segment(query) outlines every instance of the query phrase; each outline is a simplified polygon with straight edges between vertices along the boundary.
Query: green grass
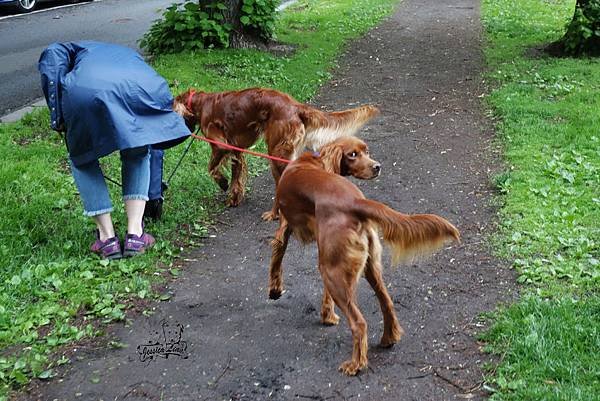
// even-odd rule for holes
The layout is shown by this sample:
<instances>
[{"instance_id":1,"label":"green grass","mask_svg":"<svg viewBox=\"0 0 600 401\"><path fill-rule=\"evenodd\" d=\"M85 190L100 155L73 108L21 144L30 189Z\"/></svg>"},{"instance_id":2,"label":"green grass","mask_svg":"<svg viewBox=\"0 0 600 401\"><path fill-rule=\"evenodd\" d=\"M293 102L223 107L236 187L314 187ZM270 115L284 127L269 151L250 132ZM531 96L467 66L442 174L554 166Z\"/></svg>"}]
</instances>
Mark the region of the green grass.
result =
<instances>
[{"instance_id":1,"label":"green grass","mask_svg":"<svg viewBox=\"0 0 600 401\"><path fill-rule=\"evenodd\" d=\"M502 356L502 363L496 368L492 386L497 391L491 396L492 400L597 400L600 395L600 365L598 361L600 346L600 297L595 296L579 298L567 297L552 299L543 299L531 293L518 303L505 311L497 318L494 327L482 338L493 343L492 350L498 351Z\"/></svg>"},{"instance_id":2,"label":"green grass","mask_svg":"<svg viewBox=\"0 0 600 401\"><path fill-rule=\"evenodd\" d=\"M55 366L70 362L58 351L60 346L101 333L101 323L124 319L127 308L139 298L164 299L169 296L154 293L151 285L162 278L179 275L177 258L182 248L198 245L213 212L219 209L224 197L215 196L218 189L206 173L208 149L204 143L195 143L173 181L167 195L164 220L147 228L158 238L157 246L146 255L132 259L108 263L91 256L87 248L92 241L93 223L82 215L82 208L66 163L66 151L59 135L49 129L48 113L44 110L31 114L18 123L0 125L0 195L3 200L0 207L0 336L0 400L5 398L8 391L28 382L33 377L48 378L53 376ZM278 23L277 40L294 45L295 51L284 57L251 50L208 51L191 54L170 55L153 60L154 67L172 84L173 93L177 93L191 86L211 91L260 86L272 87L287 92L303 102L312 97L327 79L345 42L360 35L391 11L396 0L336 0L328 1L304 0L287 9ZM124 219L118 188L109 184L116 209L113 215L117 230L123 235ZM166 153L165 172L169 175L184 148L180 146ZM118 177L118 158L111 156L102 161L109 176ZM265 162L250 158L252 175L266 168Z\"/></svg>"},{"instance_id":3,"label":"green grass","mask_svg":"<svg viewBox=\"0 0 600 401\"><path fill-rule=\"evenodd\" d=\"M524 55L525 50L558 39L572 11L573 1L525 1L491 0L485 2L485 21L491 43L486 53L491 72L489 77L501 86L490 95L489 101L500 118L499 132L506 151L509 171L497 178L497 183L506 195L501 222L505 239L503 247L507 254L517 255L516 264L525 283L538 282L553 278L564 278L576 283L587 281L600 282L600 178L600 72L599 60L575 59L531 58Z\"/></svg>"},{"instance_id":4,"label":"green grass","mask_svg":"<svg viewBox=\"0 0 600 401\"><path fill-rule=\"evenodd\" d=\"M513 261L521 283L526 283L524 300L504 309L494 316L494 326L484 337L489 343L489 350L503 357L489 378L494 400L593 400L600 394L600 306L600 112L600 62L596 59L550 58L538 50L561 37L574 9L574 0L483 0L483 18L488 40L485 52L488 68L488 80L495 88L487 100L498 120L497 133L505 154L506 170L494 179L501 193L500 231L494 241L498 254Z\"/></svg>"}]
</instances>

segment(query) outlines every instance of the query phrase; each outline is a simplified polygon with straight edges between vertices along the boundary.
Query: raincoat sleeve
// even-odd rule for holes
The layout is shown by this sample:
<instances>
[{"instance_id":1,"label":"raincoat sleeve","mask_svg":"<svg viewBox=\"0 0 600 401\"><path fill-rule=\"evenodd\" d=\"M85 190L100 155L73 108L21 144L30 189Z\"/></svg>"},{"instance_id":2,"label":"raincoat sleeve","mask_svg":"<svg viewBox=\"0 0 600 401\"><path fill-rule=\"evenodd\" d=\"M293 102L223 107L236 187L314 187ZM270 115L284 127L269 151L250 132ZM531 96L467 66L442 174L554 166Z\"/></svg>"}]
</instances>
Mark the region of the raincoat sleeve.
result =
<instances>
[{"instance_id":1,"label":"raincoat sleeve","mask_svg":"<svg viewBox=\"0 0 600 401\"><path fill-rule=\"evenodd\" d=\"M51 116L51 125L52 129L57 130L64 126L64 122L61 103L61 83L63 78L72 68L75 57L75 48L67 43L54 43L45 49L41 54L38 65L38 69L41 75L41 83L44 94Z\"/></svg>"}]
</instances>

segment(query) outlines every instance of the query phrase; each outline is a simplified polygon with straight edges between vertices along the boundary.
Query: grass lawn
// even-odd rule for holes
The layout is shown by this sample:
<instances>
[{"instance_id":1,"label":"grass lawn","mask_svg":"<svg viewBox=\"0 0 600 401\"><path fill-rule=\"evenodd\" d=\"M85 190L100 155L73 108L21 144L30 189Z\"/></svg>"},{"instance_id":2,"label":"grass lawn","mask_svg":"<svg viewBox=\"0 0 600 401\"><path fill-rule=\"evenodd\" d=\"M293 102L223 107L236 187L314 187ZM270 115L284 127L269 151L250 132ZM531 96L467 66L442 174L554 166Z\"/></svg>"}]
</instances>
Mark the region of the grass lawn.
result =
<instances>
[{"instance_id":1,"label":"grass lawn","mask_svg":"<svg viewBox=\"0 0 600 401\"><path fill-rule=\"evenodd\" d=\"M487 34L486 57L488 65L488 81L495 88L487 100L498 120L497 130L500 144L505 148L506 171L494 179L501 193L500 232L495 241L497 252L513 261L521 283L525 283L523 299L519 303L504 309L494 316L494 325L484 338L489 344L489 350L501 356L500 366L493 368L489 384L493 400L598 400L600 396L600 87L600 59L551 58L536 50L562 36L566 24L573 14L575 0L484 0L482 13Z\"/></svg>"},{"instance_id":2,"label":"grass lawn","mask_svg":"<svg viewBox=\"0 0 600 401\"><path fill-rule=\"evenodd\" d=\"M0 125L0 193L3 201L0 205L0 327L0 400L5 399L10 390L28 382L31 377L51 378L56 366L70 361L59 352L59 347L100 333L99 323L125 319L127 308L139 298L165 299L169 297L152 290L153 283L179 274L176 258L182 249L198 244L206 230L211 214L220 208L223 198L215 196L217 188L207 174L208 147L203 143L195 143L171 184L172 190L167 192L164 220L147 228L159 239L156 248L145 256L109 263L91 256L88 250L94 226L89 218L85 218L66 161L66 151L59 135L49 129L49 114L45 110L31 114L18 123ZM176 94L190 86L210 91L235 89L256 86L272 87L289 93L301 101L309 100L327 79L346 40L359 36L390 12L397 0L303 0L284 11L278 23L276 39L294 46L296 50L285 57L252 50L231 50L171 55L154 59L153 64L170 83ZM118 188L110 185L116 210L113 216L119 233L123 235L124 217ZM167 153L164 173L169 174L185 147L181 146ZM110 156L102 162L110 177L119 177L118 158ZM251 172L255 174L266 168L266 163L250 158Z\"/></svg>"}]
</instances>

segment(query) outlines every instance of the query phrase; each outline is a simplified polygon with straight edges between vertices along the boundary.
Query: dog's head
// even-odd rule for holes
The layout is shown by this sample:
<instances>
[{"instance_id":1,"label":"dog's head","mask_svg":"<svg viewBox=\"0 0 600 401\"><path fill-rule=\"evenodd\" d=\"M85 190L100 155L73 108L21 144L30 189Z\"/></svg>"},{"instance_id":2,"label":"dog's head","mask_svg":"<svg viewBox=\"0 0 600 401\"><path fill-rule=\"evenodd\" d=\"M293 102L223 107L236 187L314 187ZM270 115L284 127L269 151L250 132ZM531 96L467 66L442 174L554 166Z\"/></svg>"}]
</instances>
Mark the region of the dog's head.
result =
<instances>
[{"instance_id":1,"label":"dog's head","mask_svg":"<svg viewBox=\"0 0 600 401\"><path fill-rule=\"evenodd\" d=\"M361 179L371 179L377 177L380 173L381 167L380 163L370 158L368 147L365 142L355 137L343 137L322 147L319 152L326 170L333 173L345 176L352 176Z\"/></svg>"},{"instance_id":2,"label":"dog's head","mask_svg":"<svg viewBox=\"0 0 600 401\"><path fill-rule=\"evenodd\" d=\"M199 123L198 118L200 110L197 110L195 99L198 92L193 89L188 89L188 90L178 95L174 98L173 105L173 110L184 118L185 122L187 126L190 131L194 131L195 127Z\"/></svg>"}]
</instances>

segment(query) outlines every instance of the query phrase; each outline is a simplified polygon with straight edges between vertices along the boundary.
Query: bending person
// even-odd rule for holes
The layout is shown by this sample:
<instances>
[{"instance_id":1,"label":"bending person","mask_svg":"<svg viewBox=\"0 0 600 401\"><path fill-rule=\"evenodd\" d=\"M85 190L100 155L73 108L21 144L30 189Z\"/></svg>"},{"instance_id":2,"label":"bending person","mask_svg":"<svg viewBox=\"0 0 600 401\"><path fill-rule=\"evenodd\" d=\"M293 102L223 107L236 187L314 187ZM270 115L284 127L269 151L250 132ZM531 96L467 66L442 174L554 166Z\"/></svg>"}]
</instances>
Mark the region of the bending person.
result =
<instances>
[{"instance_id":1,"label":"bending person","mask_svg":"<svg viewBox=\"0 0 600 401\"><path fill-rule=\"evenodd\" d=\"M53 43L41 53L38 67L41 75L42 88L51 114L51 128L57 131L64 132L72 173L83 203L84 214L93 218L96 225L96 240L90 249L104 258L112 259L140 254L155 243L154 237L144 231L142 220L148 193L150 177L150 148L163 149L178 144L191 135L182 118L172 110L173 100L166 81L147 64L138 53L128 48L111 44L89 41ZM127 230L122 247L114 228L111 215L113 207L100 165L99 159L119 149L121 158L122 192L127 218Z\"/></svg>"}]
</instances>

